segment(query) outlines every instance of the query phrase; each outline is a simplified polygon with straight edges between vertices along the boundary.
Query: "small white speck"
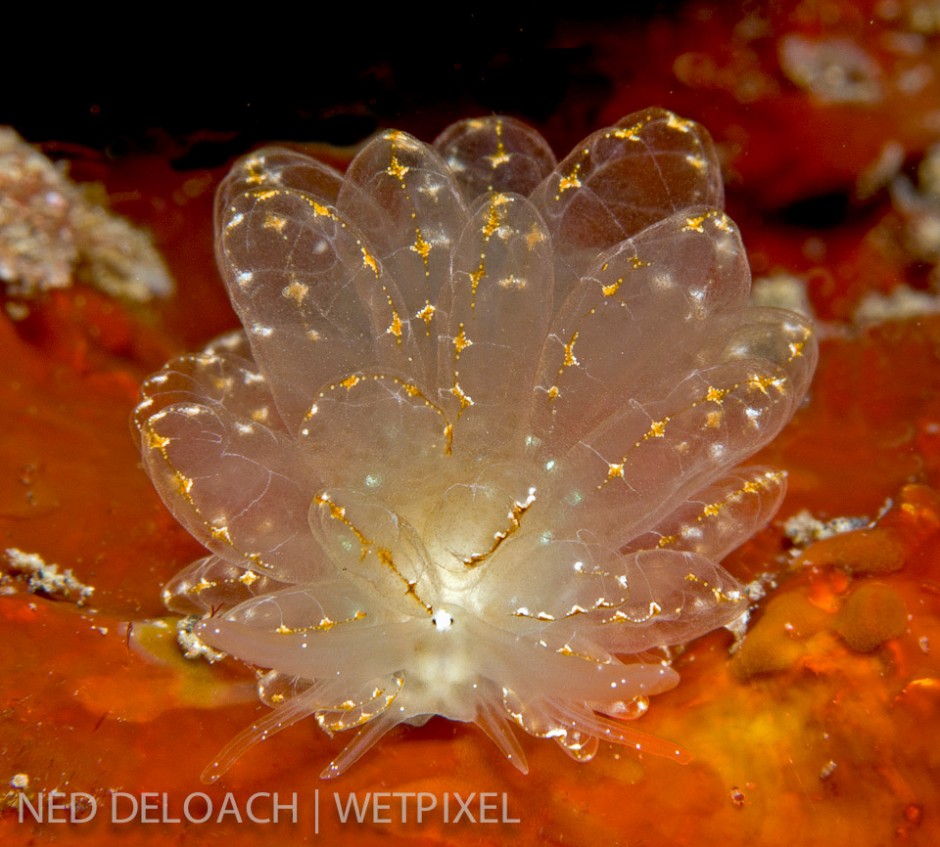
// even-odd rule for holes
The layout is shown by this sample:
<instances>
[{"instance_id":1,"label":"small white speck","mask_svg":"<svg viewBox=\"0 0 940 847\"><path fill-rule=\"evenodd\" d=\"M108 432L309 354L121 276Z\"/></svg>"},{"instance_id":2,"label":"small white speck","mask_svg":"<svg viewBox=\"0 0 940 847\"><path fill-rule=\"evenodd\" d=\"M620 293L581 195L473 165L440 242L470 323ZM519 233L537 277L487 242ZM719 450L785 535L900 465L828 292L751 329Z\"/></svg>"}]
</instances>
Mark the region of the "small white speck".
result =
<instances>
[{"instance_id":1,"label":"small white speck","mask_svg":"<svg viewBox=\"0 0 940 847\"><path fill-rule=\"evenodd\" d=\"M453 623L453 618L448 612L439 609L433 614L432 621L438 631L442 632L450 629Z\"/></svg>"},{"instance_id":2,"label":"small white speck","mask_svg":"<svg viewBox=\"0 0 940 847\"><path fill-rule=\"evenodd\" d=\"M251 332L255 335L264 338L270 337L274 331L272 327L258 323L254 323L251 327Z\"/></svg>"}]
</instances>

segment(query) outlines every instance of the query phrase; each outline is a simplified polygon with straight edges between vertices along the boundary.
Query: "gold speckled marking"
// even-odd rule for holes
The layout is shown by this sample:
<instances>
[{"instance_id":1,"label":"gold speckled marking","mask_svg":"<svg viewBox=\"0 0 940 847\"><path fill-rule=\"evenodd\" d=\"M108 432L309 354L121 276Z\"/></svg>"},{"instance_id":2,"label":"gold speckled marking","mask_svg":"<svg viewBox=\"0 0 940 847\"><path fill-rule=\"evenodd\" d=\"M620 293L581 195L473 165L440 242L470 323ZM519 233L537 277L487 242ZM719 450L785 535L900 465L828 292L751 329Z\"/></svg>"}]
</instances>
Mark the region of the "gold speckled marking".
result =
<instances>
[{"instance_id":1,"label":"gold speckled marking","mask_svg":"<svg viewBox=\"0 0 940 847\"><path fill-rule=\"evenodd\" d=\"M379 278L380 274L378 264L376 260L363 245L359 244L363 259L363 266L371 270L377 279Z\"/></svg>"},{"instance_id":2,"label":"gold speckled marking","mask_svg":"<svg viewBox=\"0 0 940 847\"><path fill-rule=\"evenodd\" d=\"M389 690L378 688L373 689L370 699L364 699L359 702L348 700L325 709L318 710L315 718L321 729L330 734L362 726L386 710L397 697L404 683L403 675L397 674L392 677L393 685Z\"/></svg>"},{"instance_id":3,"label":"gold speckled marking","mask_svg":"<svg viewBox=\"0 0 940 847\"><path fill-rule=\"evenodd\" d=\"M710 222L715 228L725 232L730 232L732 225L730 219L725 213L718 210L710 210L704 213L687 218L681 230L687 232L705 233L705 223Z\"/></svg>"},{"instance_id":4,"label":"gold speckled marking","mask_svg":"<svg viewBox=\"0 0 940 847\"><path fill-rule=\"evenodd\" d=\"M147 441L147 446L151 449L155 449L162 450L169 445L171 439L167 437L162 436L155 432L152 428L148 428L145 434Z\"/></svg>"},{"instance_id":5,"label":"gold speckled marking","mask_svg":"<svg viewBox=\"0 0 940 847\"><path fill-rule=\"evenodd\" d=\"M533 486L528 492L526 500L522 502L514 501L508 515L509 525L506 529L494 532L494 539L489 549L482 553L473 554L463 559L463 564L469 569L475 568L481 564L494 553L506 539L519 530L522 518L536 500L536 490Z\"/></svg>"},{"instance_id":6,"label":"gold speckled marking","mask_svg":"<svg viewBox=\"0 0 940 847\"><path fill-rule=\"evenodd\" d=\"M281 293L284 298L293 300L298 306L302 304L306 297L309 291L309 287L295 279L287 286L283 288Z\"/></svg>"},{"instance_id":7,"label":"gold speckled marking","mask_svg":"<svg viewBox=\"0 0 940 847\"><path fill-rule=\"evenodd\" d=\"M346 515L346 509L335 502L328 493L324 492L314 497L314 502L319 506L328 510L330 517L347 527L360 543L360 561L365 561L371 553L387 569L405 585L405 595L412 597L429 615L433 615L433 608L422 600L416 589L417 583L406 578L399 570L390 551L382 547L378 547L357 527L349 519Z\"/></svg>"},{"instance_id":8,"label":"gold speckled marking","mask_svg":"<svg viewBox=\"0 0 940 847\"><path fill-rule=\"evenodd\" d=\"M562 194L569 190L580 188L582 185L579 175L584 162L576 162L568 174L560 178L558 183L557 192L554 199L559 202ZM586 156L589 151L585 150L584 155Z\"/></svg>"},{"instance_id":9,"label":"gold speckled marking","mask_svg":"<svg viewBox=\"0 0 940 847\"><path fill-rule=\"evenodd\" d=\"M263 158L259 157L255 157L244 162L243 167L245 174L245 182L249 185L260 185L265 183L268 178L265 168L265 162Z\"/></svg>"},{"instance_id":10,"label":"gold speckled marking","mask_svg":"<svg viewBox=\"0 0 940 847\"><path fill-rule=\"evenodd\" d=\"M409 173L410 169L409 167L401 164L394 152L392 152L390 165L386 169L386 173L393 177L401 183L404 183L404 177Z\"/></svg>"},{"instance_id":11,"label":"gold speckled marking","mask_svg":"<svg viewBox=\"0 0 940 847\"><path fill-rule=\"evenodd\" d=\"M460 323L458 335L454 337L453 342L454 350L453 381L450 393L458 399L460 406L458 413L458 417L462 414L465 409L473 405L473 398L465 392L459 383L459 374L458 363L462 352L474 343L467 337L463 323Z\"/></svg>"},{"instance_id":12,"label":"gold speckled marking","mask_svg":"<svg viewBox=\"0 0 940 847\"><path fill-rule=\"evenodd\" d=\"M605 297L609 297L614 295L617 293L623 282L624 278L620 277L613 283L602 287L602 291Z\"/></svg>"},{"instance_id":13,"label":"gold speckled marking","mask_svg":"<svg viewBox=\"0 0 940 847\"><path fill-rule=\"evenodd\" d=\"M648 125L651 120L651 116L645 116L641 121L630 127L621 127L615 128L605 133L605 138L614 138L620 140L625 140L636 143L640 141L642 130Z\"/></svg>"},{"instance_id":14,"label":"gold speckled marking","mask_svg":"<svg viewBox=\"0 0 940 847\"><path fill-rule=\"evenodd\" d=\"M601 624L622 623L632 624L639 623L644 623L662 614L663 608L657 601L650 601L648 608L645 615L641 617L632 616L627 614L621 610L617 610L614 614L607 618L600 621Z\"/></svg>"},{"instance_id":15,"label":"gold speckled marking","mask_svg":"<svg viewBox=\"0 0 940 847\"><path fill-rule=\"evenodd\" d=\"M483 246L477 268L469 273L471 284L471 311L475 311L477 290L486 273L486 246L494 234L500 233L505 223L511 198L502 192L491 195L481 233L483 240Z\"/></svg>"},{"instance_id":16,"label":"gold speckled marking","mask_svg":"<svg viewBox=\"0 0 940 847\"><path fill-rule=\"evenodd\" d=\"M571 336L569 342L564 345L564 358L562 364L562 369L578 365L579 363L573 352L575 344L579 336L579 331L575 331ZM561 368L558 373L561 374Z\"/></svg>"},{"instance_id":17,"label":"gold speckled marking","mask_svg":"<svg viewBox=\"0 0 940 847\"><path fill-rule=\"evenodd\" d=\"M186 476L177 469L174 474L174 483L178 493L186 499L191 505L195 505L193 501L191 493L194 483L193 479Z\"/></svg>"},{"instance_id":18,"label":"gold speckled marking","mask_svg":"<svg viewBox=\"0 0 940 847\"><path fill-rule=\"evenodd\" d=\"M474 402L471 397L464 392L457 380L457 374L455 371L455 380L450 392L452 394L457 398L460 404L460 410L461 412L474 404Z\"/></svg>"},{"instance_id":19,"label":"gold speckled marking","mask_svg":"<svg viewBox=\"0 0 940 847\"><path fill-rule=\"evenodd\" d=\"M671 129L677 130L683 133L687 133L691 131L694 125L692 121L684 119L669 111L667 121L667 126Z\"/></svg>"},{"instance_id":20,"label":"gold speckled marking","mask_svg":"<svg viewBox=\"0 0 940 847\"><path fill-rule=\"evenodd\" d=\"M695 524L702 524L718 516L727 509L729 505L739 502L744 495L752 495L759 494L767 490L772 483L778 483L787 477L785 471L767 471L756 479L749 479L739 487L731 491L718 501L704 505L698 514L692 519L686 522L683 527L691 526ZM682 536L681 528L678 533L661 537L656 545L660 548L666 548L676 543Z\"/></svg>"},{"instance_id":21,"label":"gold speckled marking","mask_svg":"<svg viewBox=\"0 0 940 847\"><path fill-rule=\"evenodd\" d=\"M346 223L340 221L332 210L305 194L292 189L281 188L283 189L272 189L254 190L247 192L247 196L262 203L281 196L287 196L303 202L313 210L315 216L328 218L341 223L344 228ZM267 220L264 225L267 226Z\"/></svg>"},{"instance_id":22,"label":"gold speckled marking","mask_svg":"<svg viewBox=\"0 0 940 847\"><path fill-rule=\"evenodd\" d=\"M508 163L511 159L511 155L506 150L503 140L503 124L502 120L498 119L494 123L494 130L497 141L496 151L492 154L485 157L494 171L501 166ZM488 186L488 190L492 190L492 182Z\"/></svg>"},{"instance_id":23,"label":"gold speckled marking","mask_svg":"<svg viewBox=\"0 0 940 847\"><path fill-rule=\"evenodd\" d=\"M435 312L436 312L436 307L429 302L431 301L426 301L425 306L416 313L415 317L420 319L425 322L427 336L430 336L430 325Z\"/></svg>"},{"instance_id":24,"label":"gold speckled marking","mask_svg":"<svg viewBox=\"0 0 940 847\"><path fill-rule=\"evenodd\" d=\"M210 524L209 528L211 536L213 540L220 541L229 546L233 546L233 543L228 526L222 522L218 524Z\"/></svg>"},{"instance_id":25,"label":"gold speckled marking","mask_svg":"<svg viewBox=\"0 0 940 847\"><path fill-rule=\"evenodd\" d=\"M141 423L137 424L149 449L158 452L170 472L173 485L177 493L186 503L201 523L212 540L221 542L238 551L241 556L258 566L267 569L272 566L263 560L259 553L240 550L231 537L228 526L218 520L207 520L195 502L193 492L196 482L176 467L169 455L169 448L173 440L156 432L155 425L164 418L166 412L160 412ZM199 407L195 407L192 414L202 411Z\"/></svg>"},{"instance_id":26,"label":"gold speckled marking","mask_svg":"<svg viewBox=\"0 0 940 847\"><path fill-rule=\"evenodd\" d=\"M574 650L570 645L566 643L561 647L557 648L555 652L561 655L576 658L590 662L595 665L608 665L612 663L612 659L609 657L602 659L586 653Z\"/></svg>"},{"instance_id":27,"label":"gold speckled marking","mask_svg":"<svg viewBox=\"0 0 940 847\"><path fill-rule=\"evenodd\" d=\"M431 249L431 245L425 240L419 227L416 227L416 235L414 244L409 248L422 258L423 262L427 265L429 256Z\"/></svg>"},{"instance_id":28,"label":"gold speckled marking","mask_svg":"<svg viewBox=\"0 0 940 847\"><path fill-rule=\"evenodd\" d=\"M298 191L290 189L265 189L248 192L248 196L262 202L281 196L288 196L303 202L313 211L315 216L328 218L346 230L347 224L331 208ZM381 289L391 312L387 333L395 337L399 345L402 343L402 321L386 285L382 285ZM377 260L369 251L360 239L356 238L355 242L359 248L362 256L363 267L371 271L377 281L381 278L381 269ZM299 306L309 293L309 287L295 280L283 290L284 297L294 300ZM273 229L283 236L288 220L279 214L268 212L263 223L264 228ZM312 329L307 336L313 340L319 340L319 333ZM408 173L406 167L403 173ZM401 188L405 188L404 181Z\"/></svg>"},{"instance_id":29,"label":"gold speckled marking","mask_svg":"<svg viewBox=\"0 0 940 847\"><path fill-rule=\"evenodd\" d=\"M602 596L596 598L588 608L575 603L565 612L559 615L552 614L543 610L534 612L525 607L520 607L513 611L513 616L546 621L563 620L590 613L599 610L616 608L620 603L609 600ZM597 664L607 664L609 661L598 661ZM597 572L591 575L602 575ZM573 652L564 655L575 655Z\"/></svg>"},{"instance_id":30,"label":"gold speckled marking","mask_svg":"<svg viewBox=\"0 0 940 847\"><path fill-rule=\"evenodd\" d=\"M357 372L329 385L319 393L305 414L303 420L307 422L313 421L319 410L318 401L325 399L328 395L339 392L343 388L348 395L359 386L374 382L387 381L399 387L410 397L418 398L424 406L438 415L443 423L442 432L444 439L443 453L450 456L452 445L452 428L443 410L429 399L417 385L395 376L381 373L371 374ZM309 436L309 431L305 431L305 435Z\"/></svg>"},{"instance_id":31,"label":"gold speckled marking","mask_svg":"<svg viewBox=\"0 0 940 847\"><path fill-rule=\"evenodd\" d=\"M734 592L731 594L726 593L716 586L712 586L709 582L692 573L688 573L684 576L685 581L697 585L711 593L717 602L721 603L728 602L735 602L739 600L740 596L738 592Z\"/></svg>"},{"instance_id":32,"label":"gold speckled marking","mask_svg":"<svg viewBox=\"0 0 940 847\"><path fill-rule=\"evenodd\" d=\"M459 334L452 340L458 357L467 347L472 346L473 342L466 336L464 325L462 322L459 327Z\"/></svg>"},{"instance_id":33,"label":"gold speckled marking","mask_svg":"<svg viewBox=\"0 0 940 847\"><path fill-rule=\"evenodd\" d=\"M779 377L762 376L758 374L753 374L749 379L747 384L750 389L759 391L765 395L769 395L768 388L775 387L778 391L782 391L785 380Z\"/></svg>"},{"instance_id":34,"label":"gold speckled marking","mask_svg":"<svg viewBox=\"0 0 940 847\"><path fill-rule=\"evenodd\" d=\"M564 353L561 365L558 368L556 375L556 383L552 385L548 392L548 398L551 402L560 395L560 391L558 383L564 370L569 367L579 366L580 362L574 355L574 347L581 331L575 330L570 337L568 342L563 345Z\"/></svg>"},{"instance_id":35,"label":"gold speckled marking","mask_svg":"<svg viewBox=\"0 0 940 847\"><path fill-rule=\"evenodd\" d=\"M591 148L585 147L580 150L580 159L574 163L568 173L560 177L554 199L559 202L562 195L567 191L582 187L581 173L584 166L591 154ZM616 127L605 132L603 137L608 140L614 139L633 143L637 143L641 141L642 132L652 119L648 114L642 120L630 127Z\"/></svg>"},{"instance_id":36,"label":"gold speckled marking","mask_svg":"<svg viewBox=\"0 0 940 847\"><path fill-rule=\"evenodd\" d=\"M576 328L571 334L567 343L563 344L563 351L562 360L557 369L554 383L547 392L547 397L550 403L562 394L560 385L563 372L569 367L580 365L580 361L573 354L574 345L582 330ZM619 277L614 282L601 286L601 292L606 299L616 295L627 277ZM638 270L651 266L651 262L646 261L636 255L627 258L632 270ZM585 311L578 321L578 325L583 327L588 324L589 319L598 313L597 307L592 307ZM601 268L601 274L609 269L609 263L605 263ZM626 305L622 301L621 306Z\"/></svg>"},{"instance_id":37,"label":"gold speckled marking","mask_svg":"<svg viewBox=\"0 0 940 847\"><path fill-rule=\"evenodd\" d=\"M511 203L509 196L503 193L497 193L492 195L482 231L484 238L484 243L487 241L504 225L508 210L506 207Z\"/></svg>"},{"instance_id":38,"label":"gold speckled marking","mask_svg":"<svg viewBox=\"0 0 940 847\"><path fill-rule=\"evenodd\" d=\"M680 411L689 411L707 403L711 403L721 407L729 394L740 388L745 387L753 391L759 391L765 395L769 394L767 389L771 387L782 393L786 390L787 377L763 376L754 373L746 381L735 383L725 387L709 385L704 394ZM668 415L659 420L651 422L646 432L632 444L628 453L623 455L618 462L607 462L608 470L605 478L597 486L598 490L614 479L619 478L627 482L625 471L629 457L629 453L638 448L644 443L655 438L659 439L664 438L669 423L679 411L672 415ZM719 408L706 412L703 427L709 429L717 429L723 421L724 412Z\"/></svg>"},{"instance_id":39,"label":"gold speckled marking","mask_svg":"<svg viewBox=\"0 0 940 847\"><path fill-rule=\"evenodd\" d=\"M400 316L394 308L392 310L392 321L386 330L386 334L390 334L396 337L400 343L402 332L402 327L403 325Z\"/></svg>"},{"instance_id":40,"label":"gold speckled marking","mask_svg":"<svg viewBox=\"0 0 940 847\"><path fill-rule=\"evenodd\" d=\"M339 620L334 620L325 615L318 623L306 626L298 627L290 627L282 623L274 630L278 634L294 634L315 631L325 632L330 630L339 625L356 622L367 617L367 613L357 609L352 616Z\"/></svg>"},{"instance_id":41,"label":"gold speckled marking","mask_svg":"<svg viewBox=\"0 0 940 847\"><path fill-rule=\"evenodd\" d=\"M275 231L279 235L283 235L288 223L288 219L281 215L268 212L265 216L263 224L263 228Z\"/></svg>"},{"instance_id":42,"label":"gold speckled marking","mask_svg":"<svg viewBox=\"0 0 940 847\"><path fill-rule=\"evenodd\" d=\"M410 247L411 251L420 256L424 266L426 279L430 277L430 264L429 257L433 246L424 237L414 208L414 204L411 198L406 177L410 173L411 168L401 163L398 158L394 145L404 142L404 136L397 132L390 132L384 137L392 143L390 154L390 162L385 172L397 181L411 208L410 216L415 228L415 240Z\"/></svg>"},{"instance_id":43,"label":"gold speckled marking","mask_svg":"<svg viewBox=\"0 0 940 847\"><path fill-rule=\"evenodd\" d=\"M712 402L722 406L723 398L729 393L729 389L725 388L717 388L713 386L709 386L704 399L707 402Z\"/></svg>"},{"instance_id":44,"label":"gold speckled marking","mask_svg":"<svg viewBox=\"0 0 940 847\"><path fill-rule=\"evenodd\" d=\"M658 421L654 421L651 425L647 437L664 438L666 426L671 419L668 415L666 417Z\"/></svg>"}]
</instances>

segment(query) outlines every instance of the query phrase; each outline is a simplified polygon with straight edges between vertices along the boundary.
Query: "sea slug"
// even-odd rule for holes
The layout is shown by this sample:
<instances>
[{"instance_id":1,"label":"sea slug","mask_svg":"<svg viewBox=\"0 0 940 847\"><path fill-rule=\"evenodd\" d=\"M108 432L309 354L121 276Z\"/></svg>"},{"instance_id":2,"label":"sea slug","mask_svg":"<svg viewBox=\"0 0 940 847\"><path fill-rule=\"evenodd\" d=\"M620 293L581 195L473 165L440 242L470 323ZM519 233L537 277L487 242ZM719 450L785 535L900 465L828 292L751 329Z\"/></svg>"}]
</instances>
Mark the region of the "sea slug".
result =
<instances>
[{"instance_id":1,"label":"sea slug","mask_svg":"<svg viewBox=\"0 0 940 847\"><path fill-rule=\"evenodd\" d=\"M591 759L602 740L681 759L675 744L637 732L623 720L643 713L649 696L675 686L678 676L652 649L682 643L734 620L747 607L739 585L717 562L771 519L784 493L784 473L740 464L783 428L807 390L817 355L808 322L789 312L748 306L750 274L738 229L722 211L723 189L713 143L700 125L651 108L590 136L559 164L541 135L512 118L493 117L454 123L430 146L398 130L382 133L363 148L343 175L304 155L275 147L261 150L238 161L217 195L217 254L222 274L244 327L170 363L146 381L136 418L146 468L167 506L212 553L180 573L164 589L171 610L202 616L194 631L206 643L263 669L259 696L275 710L240 734L205 771L214 780L248 747L311 714L327 733L362 727L322 775L337 775L398 723L419 724L434 715L478 724L521 771L526 759L510 724L554 741L577 760Z\"/></svg>"}]
</instances>

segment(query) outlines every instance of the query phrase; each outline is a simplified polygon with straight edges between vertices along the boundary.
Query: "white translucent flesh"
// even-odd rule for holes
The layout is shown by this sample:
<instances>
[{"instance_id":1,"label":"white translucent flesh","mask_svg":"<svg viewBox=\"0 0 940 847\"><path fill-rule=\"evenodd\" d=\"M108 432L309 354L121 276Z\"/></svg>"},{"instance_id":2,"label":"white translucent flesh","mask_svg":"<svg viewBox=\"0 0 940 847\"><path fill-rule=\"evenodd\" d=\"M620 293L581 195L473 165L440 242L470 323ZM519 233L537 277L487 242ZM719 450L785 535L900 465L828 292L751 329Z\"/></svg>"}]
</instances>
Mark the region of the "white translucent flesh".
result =
<instances>
[{"instance_id":1,"label":"white translucent flesh","mask_svg":"<svg viewBox=\"0 0 940 847\"><path fill-rule=\"evenodd\" d=\"M224 336L200 354L178 357L146 382L136 418L146 468L175 516L213 552L166 585L169 606L204 618L194 632L207 643L268 671L258 684L261 697L276 709L233 741L206 772L214 780L248 747L311 713L329 734L359 728L354 740L323 773L336 776L398 722L421 722L433 714L478 724L522 771L526 760L507 722L556 742L577 761L591 758L600 739L683 760L675 744L644 736L623 724L651 696L676 684L676 672L650 658L655 647L682 643L730 622L747 607L739 586L718 562L771 518L786 489L782 472L742 464L781 430L807 392L817 353L809 325L792 313L748 307L750 276L738 229L721 211L722 189L714 148L701 126L652 108L595 133L558 164L541 136L517 121L498 117L455 123L431 147L401 132L385 132L364 147L344 176L295 152L262 149L237 164L220 191L217 210L219 264L244 330Z\"/></svg>"}]
</instances>

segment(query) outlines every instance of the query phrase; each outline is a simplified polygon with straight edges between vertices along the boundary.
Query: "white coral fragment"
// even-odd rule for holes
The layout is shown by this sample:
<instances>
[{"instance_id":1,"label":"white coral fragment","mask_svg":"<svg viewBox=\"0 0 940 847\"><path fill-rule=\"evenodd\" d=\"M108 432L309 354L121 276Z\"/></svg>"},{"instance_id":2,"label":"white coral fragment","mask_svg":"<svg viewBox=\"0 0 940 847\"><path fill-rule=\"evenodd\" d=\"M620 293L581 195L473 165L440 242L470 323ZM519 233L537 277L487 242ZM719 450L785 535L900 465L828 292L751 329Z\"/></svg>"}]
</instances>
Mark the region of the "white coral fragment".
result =
<instances>
[{"instance_id":1,"label":"white coral fragment","mask_svg":"<svg viewBox=\"0 0 940 847\"><path fill-rule=\"evenodd\" d=\"M70 287L76 276L111 295L135 301L144 301L171 294L175 283L148 235L89 199L80 187L71 182L51 161L25 142L11 129L0 126L0 276L14 297L32 298L47 290Z\"/></svg>"},{"instance_id":2,"label":"white coral fragment","mask_svg":"<svg viewBox=\"0 0 940 847\"><path fill-rule=\"evenodd\" d=\"M69 568L60 572L58 564L48 564L39 554L25 552L17 548L7 548L5 552L10 570L15 574L22 574L28 577L28 588L31 593L41 593L53 598L71 600L81 607L94 593L94 587L82 583Z\"/></svg>"},{"instance_id":3,"label":"white coral fragment","mask_svg":"<svg viewBox=\"0 0 940 847\"><path fill-rule=\"evenodd\" d=\"M750 273L738 231L721 210L723 191L713 144L701 126L652 108L590 136L559 164L540 135L513 119L496 117L457 123L430 146L400 132L383 133L366 146L343 175L289 150L264 149L237 163L217 195L217 255L234 306L247 330L218 339L201 354L178 357L145 383L137 420L146 467L169 508L212 553L178 575L164 590L170 608L202 618L193 633L207 645L269 670L258 690L274 711L237 737L203 775L214 780L249 746L312 713L328 733L363 727L323 776L337 775L396 723L421 723L434 714L478 724L519 769L526 759L508 723L555 741L576 760L590 759L601 740L681 759L676 746L633 730L623 719L644 713L648 697L674 686L678 675L648 651L682 643L737 619L747 605L741 586L717 563L770 519L784 494L784 473L741 464L783 428L807 390L817 355L808 321L792 313L749 305Z\"/></svg>"}]
</instances>

